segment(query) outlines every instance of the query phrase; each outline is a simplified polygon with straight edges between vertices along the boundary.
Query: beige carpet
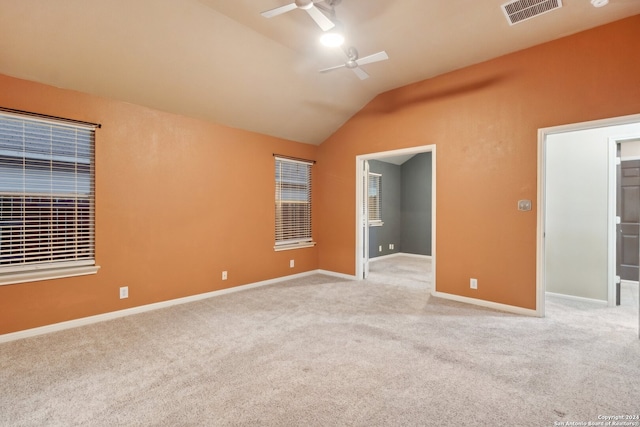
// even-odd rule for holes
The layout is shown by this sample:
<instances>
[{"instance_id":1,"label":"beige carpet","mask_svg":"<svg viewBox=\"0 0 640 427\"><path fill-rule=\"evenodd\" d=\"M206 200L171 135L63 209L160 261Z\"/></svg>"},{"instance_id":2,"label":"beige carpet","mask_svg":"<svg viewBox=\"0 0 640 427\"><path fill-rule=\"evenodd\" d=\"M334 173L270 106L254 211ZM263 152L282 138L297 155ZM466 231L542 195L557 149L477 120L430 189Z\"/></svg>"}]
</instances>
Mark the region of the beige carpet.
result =
<instances>
[{"instance_id":1,"label":"beige carpet","mask_svg":"<svg viewBox=\"0 0 640 427\"><path fill-rule=\"evenodd\" d=\"M557 299L547 301L548 316L543 319L518 316L429 297L427 291L430 279L429 264L415 258L399 257L372 263L372 277L362 283L318 275L66 331L0 345L0 426L261 426L552 426L571 421L596 422L599 416L640 414L640 345L636 304L615 308L585 305Z\"/></svg>"}]
</instances>

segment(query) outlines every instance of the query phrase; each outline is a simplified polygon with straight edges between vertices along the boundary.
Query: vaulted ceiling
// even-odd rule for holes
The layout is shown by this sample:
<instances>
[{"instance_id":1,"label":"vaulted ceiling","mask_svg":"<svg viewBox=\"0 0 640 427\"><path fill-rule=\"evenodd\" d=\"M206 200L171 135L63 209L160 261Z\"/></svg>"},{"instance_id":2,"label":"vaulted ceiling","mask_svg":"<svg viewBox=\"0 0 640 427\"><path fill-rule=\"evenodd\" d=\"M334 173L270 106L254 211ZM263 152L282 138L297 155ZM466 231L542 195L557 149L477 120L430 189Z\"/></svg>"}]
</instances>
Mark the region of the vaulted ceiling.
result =
<instances>
[{"instance_id":1,"label":"vaulted ceiling","mask_svg":"<svg viewBox=\"0 0 640 427\"><path fill-rule=\"evenodd\" d=\"M503 0L344 0L335 7L336 15L347 31L347 45L356 47L362 57L384 49L391 59L364 67L371 77L363 81L346 68L320 75L319 69L343 63L346 57L339 48L326 48L317 43L321 30L302 9L268 19L259 13L292 2L285 0L0 0L0 73L207 120L238 128L311 144L320 144L376 95L391 89L640 13L640 0L612 0L604 7L594 8L588 0L564 0L561 8L513 26L509 26L501 7Z\"/></svg>"}]
</instances>

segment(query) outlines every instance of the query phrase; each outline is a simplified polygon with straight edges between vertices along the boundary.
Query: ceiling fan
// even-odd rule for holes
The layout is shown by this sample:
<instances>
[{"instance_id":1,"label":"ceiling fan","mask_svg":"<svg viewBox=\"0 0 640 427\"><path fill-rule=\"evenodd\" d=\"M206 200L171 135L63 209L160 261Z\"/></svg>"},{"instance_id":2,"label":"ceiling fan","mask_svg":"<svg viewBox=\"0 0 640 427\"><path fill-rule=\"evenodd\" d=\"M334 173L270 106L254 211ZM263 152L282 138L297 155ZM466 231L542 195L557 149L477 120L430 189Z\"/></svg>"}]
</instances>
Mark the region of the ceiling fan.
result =
<instances>
[{"instance_id":1,"label":"ceiling fan","mask_svg":"<svg viewBox=\"0 0 640 427\"><path fill-rule=\"evenodd\" d=\"M385 51L380 52L360 58L355 47L350 47L345 52L348 58L347 62L343 64L319 70L319 72L324 73L341 68L347 68L352 69L355 74L362 80L369 78L369 74L359 67L368 64L385 60L389 58Z\"/></svg>"},{"instance_id":2,"label":"ceiling fan","mask_svg":"<svg viewBox=\"0 0 640 427\"><path fill-rule=\"evenodd\" d=\"M295 0L295 2L269 10L262 12L261 15L267 18L277 16L296 9L300 9L305 10L324 32L335 26L334 22L322 12L324 11L331 13L334 5L340 2L333 0L328 2L330 8L326 8L321 5L316 5L317 3L321 3L326 0Z\"/></svg>"}]
</instances>

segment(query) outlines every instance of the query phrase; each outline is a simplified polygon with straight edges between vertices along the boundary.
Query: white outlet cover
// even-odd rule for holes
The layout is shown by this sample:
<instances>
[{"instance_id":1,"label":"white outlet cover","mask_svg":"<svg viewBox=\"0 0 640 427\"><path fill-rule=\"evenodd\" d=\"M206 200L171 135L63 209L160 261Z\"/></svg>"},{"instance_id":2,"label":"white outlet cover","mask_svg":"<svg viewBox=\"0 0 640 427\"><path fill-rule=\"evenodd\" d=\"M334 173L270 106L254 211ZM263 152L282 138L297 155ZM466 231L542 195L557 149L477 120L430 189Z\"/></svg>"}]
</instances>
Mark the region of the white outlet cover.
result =
<instances>
[{"instance_id":1,"label":"white outlet cover","mask_svg":"<svg viewBox=\"0 0 640 427\"><path fill-rule=\"evenodd\" d=\"M124 299L128 298L128 287L120 287L120 299Z\"/></svg>"},{"instance_id":2,"label":"white outlet cover","mask_svg":"<svg viewBox=\"0 0 640 427\"><path fill-rule=\"evenodd\" d=\"M532 207L531 200L519 200L518 203L518 210L521 211L530 211Z\"/></svg>"}]
</instances>

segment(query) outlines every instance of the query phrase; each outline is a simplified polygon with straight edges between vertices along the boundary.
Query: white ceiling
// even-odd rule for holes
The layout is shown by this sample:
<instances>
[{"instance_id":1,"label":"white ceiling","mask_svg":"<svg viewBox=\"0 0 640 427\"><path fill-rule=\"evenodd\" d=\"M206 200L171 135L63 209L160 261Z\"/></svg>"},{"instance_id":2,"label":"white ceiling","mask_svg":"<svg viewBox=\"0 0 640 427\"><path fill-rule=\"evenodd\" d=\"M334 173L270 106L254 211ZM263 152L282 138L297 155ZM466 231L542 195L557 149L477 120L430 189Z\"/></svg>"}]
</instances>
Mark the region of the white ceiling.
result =
<instances>
[{"instance_id":1,"label":"white ceiling","mask_svg":"<svg viewBox=\"0 0 640 427\"><path fill-rule=\"evenodd\" d=\"M407 154L405 155L391 156L385 157L381 157L374 159L376 160L400 166L415 156L417 154Z\"/></svg>"},{"instance_id":2,"label":"white ceiling","mask_svg":"<svg viewBox=\"0 0 640 427\"><path fill-rule=\"evenodd\" d=\"M290 3L294 0L0 0L0 73L207 120L238 128L312 144L321 143L375 96L383 92L537 44L640 13L640 0L611 0L606 7L594 8L588 0L564 0L563 8L510 27L501 9L502 0L342 0L335 13L349 33L348 44L356 47L362 57L385 49L391 59L363 67L372 77L362 82L347 68L320 75L316 70L344 62L341 50L324 48L316 41L321 31L304 11L297 10L269 19L262 17L259 12Z\"/></svg>"}]
</instances>

